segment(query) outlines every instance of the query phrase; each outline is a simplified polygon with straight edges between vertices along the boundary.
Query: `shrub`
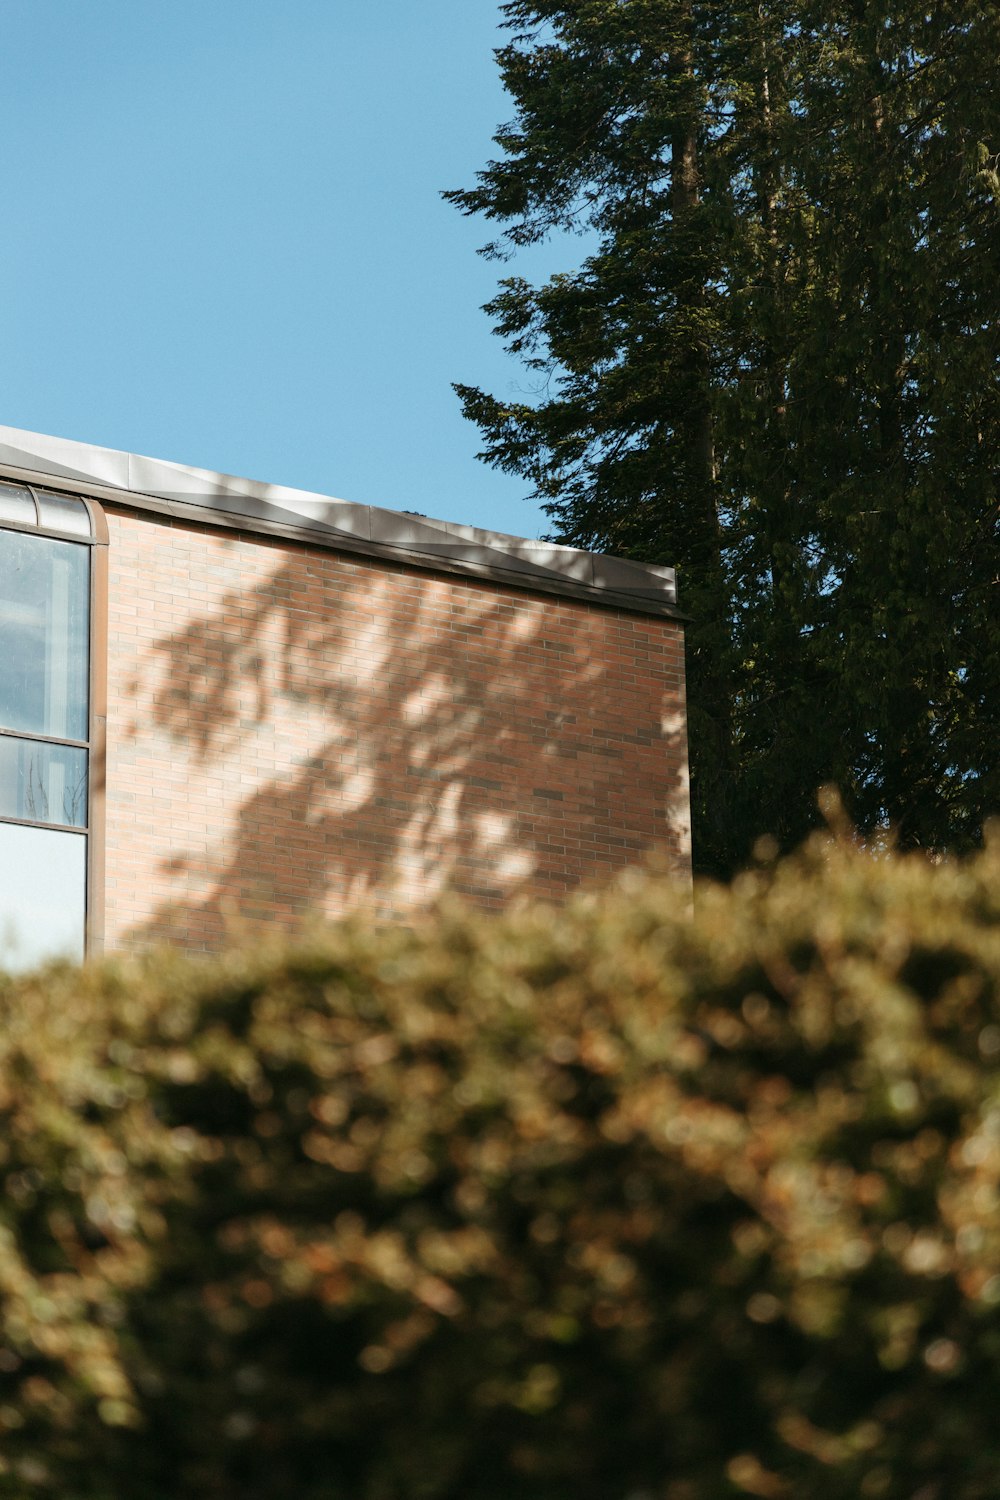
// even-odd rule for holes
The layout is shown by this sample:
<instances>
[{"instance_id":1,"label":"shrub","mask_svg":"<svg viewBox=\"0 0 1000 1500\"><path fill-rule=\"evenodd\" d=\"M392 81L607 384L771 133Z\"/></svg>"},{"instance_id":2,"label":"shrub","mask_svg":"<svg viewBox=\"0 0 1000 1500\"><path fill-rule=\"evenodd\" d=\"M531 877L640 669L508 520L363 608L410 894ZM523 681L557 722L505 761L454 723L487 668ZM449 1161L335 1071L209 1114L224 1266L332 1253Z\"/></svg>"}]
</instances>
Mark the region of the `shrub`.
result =
<instances>
[{"instance_id":1,"label":"shrub","mask_svg":"<svg viewBox=\"0 0 1000 1500\"><path fill-rule=\"evenodd\" d=\"M715 1500L729 1496L981 1500L998 1494L1000 1333L1000 858L935 866L816 842L794 860L700 892L693 919L668 881L632 875L607 894L485 918L449 907L413 930L342 923L293 948L236 952L206 965L169 954L1 982L0 1073L2 1128L0 1495L78 1500L629 1500Z\"/></svg>"}]
</instances>

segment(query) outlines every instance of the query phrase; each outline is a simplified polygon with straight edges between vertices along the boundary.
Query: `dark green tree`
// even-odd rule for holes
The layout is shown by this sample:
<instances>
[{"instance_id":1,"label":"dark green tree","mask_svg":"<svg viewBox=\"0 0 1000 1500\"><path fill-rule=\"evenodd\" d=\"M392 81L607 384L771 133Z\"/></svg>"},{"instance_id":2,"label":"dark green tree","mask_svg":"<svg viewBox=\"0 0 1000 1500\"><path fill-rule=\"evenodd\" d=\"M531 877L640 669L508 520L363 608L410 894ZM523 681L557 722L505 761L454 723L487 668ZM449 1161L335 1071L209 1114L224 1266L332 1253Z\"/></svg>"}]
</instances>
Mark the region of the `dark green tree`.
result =
<instances>
[{"instance_id":1,"label":"dark green tree","mask_svg":"<svg viewBox=\"0 0 1000 1500\"><path fill-rule=\"evenodd\" d=\"M977 842L984 817L1000 805L1000 624L997 455L1000 450L1000 239L998 224L1000 5L776 1L724 5L683 0L514 0L502 8L510 37L497 58L516 112L474 189L446 194L461 210L496 222L495 257L568 230L589 232L582 261L539 287L511 275L488 306L498 333L536 378L536 393L513 403L459 385L465 411L483 431L485 460L530 481L563 541L678 566L689 629L689 685L696 865L722 875L741 865L762 833L792 845L816 818L816 787L834 781L862 829L894 825L903 844L961 848Z\"/></svg>"}]
</instances>

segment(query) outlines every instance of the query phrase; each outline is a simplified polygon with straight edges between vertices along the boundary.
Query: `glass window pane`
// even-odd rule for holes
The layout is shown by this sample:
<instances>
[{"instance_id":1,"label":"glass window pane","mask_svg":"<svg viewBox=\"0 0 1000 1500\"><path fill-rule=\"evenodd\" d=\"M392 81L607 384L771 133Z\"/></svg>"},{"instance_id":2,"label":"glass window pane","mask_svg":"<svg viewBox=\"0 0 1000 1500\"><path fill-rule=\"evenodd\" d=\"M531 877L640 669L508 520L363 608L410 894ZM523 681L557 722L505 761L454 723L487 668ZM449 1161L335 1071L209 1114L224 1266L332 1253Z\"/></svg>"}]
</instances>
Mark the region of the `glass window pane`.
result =
<instances>
[{"instance_id":1,"label":"glass window pane","mask_svg":"<svg viewBox=\"0 0 1000 1500\"><path fill-rule=\"evenodd\" d=\"M0 521L12 521L33 526L37 524L34 502L29 491L24 487L0 481Z\"/></svg>"},{"instance_id":2,"label":"glass window pane","mask_svg":"<svg viewBox=\"0 0 1000 1500\"><path fill-rule=\"evenodd\" d=\"M89 546L0 529L0 727L82 741L88 739Z\"/></svg>"},{"instance_id":3,"label":"glass window pane","mask_svg":"<svg viewBox=\"0 0 1000 1500\"><path fill-rule=\"evenodd\" d=\"M8 971L28 969L50 957L82 958L85 946L86 835L0 823L0 966Z\"/></svg>"},{"instance_id":4,"label":"glass window pane","mask_svg":"<svg viewBox=\"0 0 1000 1500\"><path fill-rule=\"evenodd\" d=\"M83 749L0 735L0 816L85 827L87 820L87 752Z\"/></svg>"},{"instance_id":5,"label":"glass window pane","mask_svg":"<svg viewBox=\"0 0 1000 1500\"><path fill-rule=\"evenodd\" d=\"M91 533L90 517L84 502L79 499L53 495L43 491L37 492L41 526L89 537Z\"/></svg>"}]
</instances>

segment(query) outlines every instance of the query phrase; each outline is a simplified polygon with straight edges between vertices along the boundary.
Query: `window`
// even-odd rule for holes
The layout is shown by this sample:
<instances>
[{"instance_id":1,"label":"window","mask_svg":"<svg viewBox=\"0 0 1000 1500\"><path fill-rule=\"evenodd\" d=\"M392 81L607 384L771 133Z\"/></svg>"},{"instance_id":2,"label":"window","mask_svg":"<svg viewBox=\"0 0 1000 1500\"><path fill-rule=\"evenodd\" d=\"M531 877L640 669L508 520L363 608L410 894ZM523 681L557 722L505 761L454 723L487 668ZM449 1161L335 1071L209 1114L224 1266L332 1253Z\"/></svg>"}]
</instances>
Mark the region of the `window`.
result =
<instances>
[{"instance_id":1,"label":"window","mask_svg":"<svg viewBox=\"0 0 1000 1500\"><path fill-rule=\"evenodd\" d=\"M91 660L95 562L95 509L85 500L0 480L0 967L23 969L54 955L83 957L88 915L88 870L92 864L93 809L90 788L96 728L104 724L94 711Z\"/></svg>"}]
</instances>

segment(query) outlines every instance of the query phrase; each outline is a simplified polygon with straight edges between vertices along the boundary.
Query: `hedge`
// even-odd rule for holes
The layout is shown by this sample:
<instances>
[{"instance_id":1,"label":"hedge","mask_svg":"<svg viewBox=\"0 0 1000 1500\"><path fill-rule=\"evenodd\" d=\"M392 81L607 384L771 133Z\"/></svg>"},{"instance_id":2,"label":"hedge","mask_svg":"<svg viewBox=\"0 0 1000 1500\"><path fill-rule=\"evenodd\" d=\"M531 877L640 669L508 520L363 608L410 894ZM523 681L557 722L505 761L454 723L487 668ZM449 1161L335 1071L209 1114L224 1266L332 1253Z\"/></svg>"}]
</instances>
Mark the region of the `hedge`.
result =
<instances>
[{"instance_id":1,"label":"hedge","mask_svg":"<svg viewBox=\"0 0 1000 1500\"><path fill-rule=\"evenodd\" d=\"M0 980L0 1308L0 1496L86 1500L711 1500L744 1495L839 1500L985 1500L1000 1493L1000 852L961 865L870 854L832 841L697 895L694 914L668 880L633 874L607 893L486 918L449 906L412 929L345 922L300 942L199 962L174 954Z\"/></svg>"}]
</instances>

